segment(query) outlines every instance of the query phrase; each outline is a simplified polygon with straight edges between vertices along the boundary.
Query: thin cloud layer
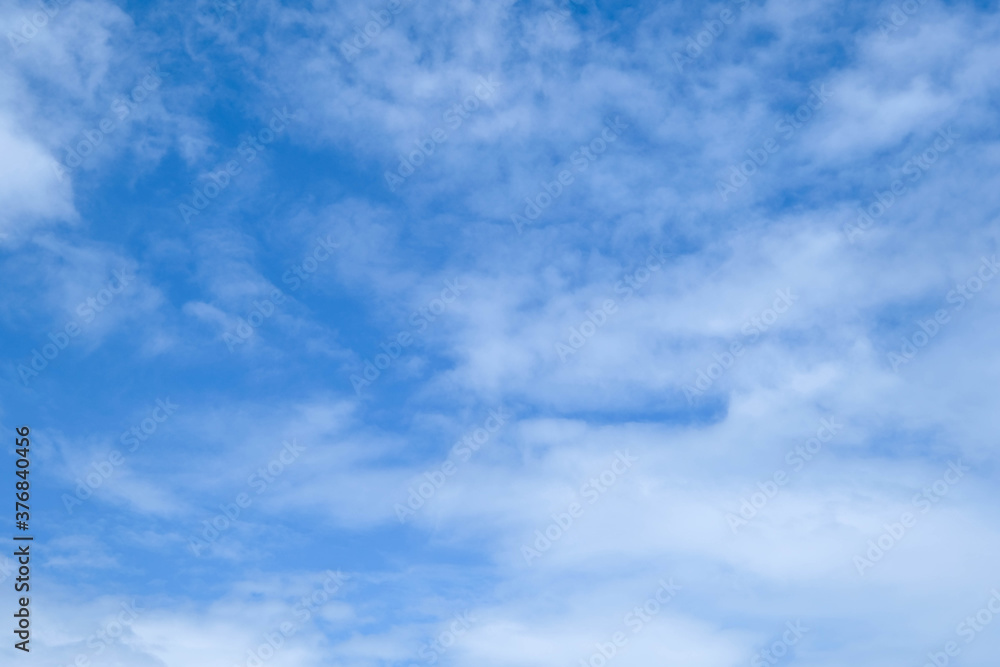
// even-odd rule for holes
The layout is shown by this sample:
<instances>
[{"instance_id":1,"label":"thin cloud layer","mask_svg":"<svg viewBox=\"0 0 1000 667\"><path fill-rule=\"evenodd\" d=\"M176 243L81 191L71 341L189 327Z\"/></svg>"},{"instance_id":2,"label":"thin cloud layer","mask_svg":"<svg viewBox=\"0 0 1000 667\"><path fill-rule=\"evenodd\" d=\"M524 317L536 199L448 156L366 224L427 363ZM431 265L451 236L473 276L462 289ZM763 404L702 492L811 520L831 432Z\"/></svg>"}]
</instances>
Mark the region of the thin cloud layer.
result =
<instances>
[{"instance_id":1,"label":"thin cloud layer","mask_svg":"<svg viewBox=\"0 0 1000 667\"><path fill-rule=\"evenodd\" d=\"M0 273L9 289L0 309L4 427L31 426L37 556L33 658L50 665L608 665L988 665L998 652L993 391L1000 369L993 347L1000 293L996 215L998 14L990 3L848 3L739 0L695 7L673 4L542 3L153 3L140 6L79 0L38 6L18 2L0 11L7 52L0 65Z\"/></svg>"}]
</instances>

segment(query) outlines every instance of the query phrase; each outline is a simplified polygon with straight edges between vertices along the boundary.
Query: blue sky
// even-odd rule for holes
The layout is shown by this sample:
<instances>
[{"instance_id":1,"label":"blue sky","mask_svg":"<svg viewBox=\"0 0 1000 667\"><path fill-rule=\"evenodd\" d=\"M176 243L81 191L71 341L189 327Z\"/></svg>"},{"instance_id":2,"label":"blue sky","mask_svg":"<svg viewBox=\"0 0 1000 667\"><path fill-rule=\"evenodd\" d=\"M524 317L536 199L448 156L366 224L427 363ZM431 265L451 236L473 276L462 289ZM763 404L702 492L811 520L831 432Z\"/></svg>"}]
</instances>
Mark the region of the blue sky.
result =
<instances>
[{"instance_id":1,"label":"blue sky","mask_svg":"<svg viewBox=\"0 0 1000 667\"><path fill-rule=\"evenodd\" d=\"M656 665L990 665L1000 650L996 436L999 199L1000 23L995 2L537 2L25 2L0 7L0 350L0 424L6 433L27 424L33 431L34 627L31 664L162 666ZM11 584L9 555L0 561L4 589Z\"/></svg>"}]
</instances>

